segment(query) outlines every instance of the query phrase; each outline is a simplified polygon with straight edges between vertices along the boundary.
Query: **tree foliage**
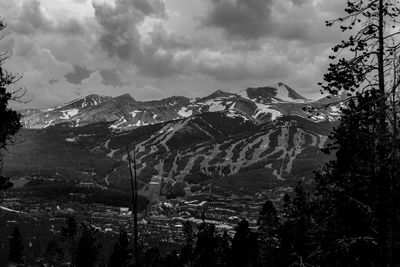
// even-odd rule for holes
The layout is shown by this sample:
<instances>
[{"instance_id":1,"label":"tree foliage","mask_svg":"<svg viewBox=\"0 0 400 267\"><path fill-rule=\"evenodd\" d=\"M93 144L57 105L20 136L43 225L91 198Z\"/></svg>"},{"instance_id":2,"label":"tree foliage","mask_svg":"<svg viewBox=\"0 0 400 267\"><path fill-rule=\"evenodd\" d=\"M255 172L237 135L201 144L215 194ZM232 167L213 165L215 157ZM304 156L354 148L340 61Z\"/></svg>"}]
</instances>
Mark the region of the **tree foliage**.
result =
<instances>
[{"instance_id":1,"label":"tree foliage","mask_svg":"<svg viewBox=\"0 0 400 267\"><path fill-rule=\"evenodd\" d=\"M97 231L89 225L82 223L81 226L81 232L76 253L75 264L78 267L86 267L95 266L98 258L98 254L101 246L97 243L97 239L95 235Z\"/></svg>"},{"instance_id":2,"label":"tree foliage","mask_svg":"<svg viewBox=\"0 0 400 267\"><path fill-rule=\"evenodd\" d=\"M346 15L336 19L325 22L327 26L339 24L340 29L344 32L350 32L348 39L342 41L332 48L333 53L329 58L335 61L329 65L328 71L324 76L325 83L321 83L323 89L332 95L336 95L343 91L351 94L351 93L361 89L361 91L370 90L378 90L380 94L384 95L387 84L385 84L385 77L390 77L393 73L394 62L396 59L396 52L399 48L398 37L398 17L400 13L397 0L348 0L347 5L345 9Z\"/></svg>"},{"instance_id":3,"label":"tree foliage","mask_svg":"<svg viewBox=\"0 0 400 267\"><path fill-rule=\"evenodd\" d=\"M21 94L22 89L18 89L13 91L10 87L15 83L21 78L19 75L15 75L7 71L4 67L4 63L8 56L8 52L0 53L0 119L0 172L3 166L3 153L6 148L9 144L14 142L13 136L15 135L22 126L20 121L21 117L21 114L9 107L10 101L15 100L21 99L23 93ZM11 187L12 185L7 177L0 176L0 190L5 190ZM3 20L0 19L0 33L6 26Z\"/></svg>"},{"instance_id":4,"label":"tree foliage","mask_svg":"<svg viewBox=\"0 0 400 267\"><path fill-rule=\"evenodd\" d=\"M113 251L108 262L108 266L111 267L121 267L128 266L129 263L132 257L132 253L131 249L128 248L129 244L128 236L126 231L121 231L118 238L118 242L114 245Z\"/></svg>"},{"instance_id":5,"label":"tree foliage","mask_svg":"<svg viewBox=\"0 0 400 267\"><path fill-rule=\"evenodd\" d=\"M314 201L315 210L313 215L318 226L318 233L319 239L317 244L319 252L318 259L324 266L377 266L384 255L379 255L381 241L380 238L381 232L380 226L382 214L380 191L382 187L381 182L377 175L376 168L377 161L376 156L376 141L380 132L379 119L379 103L372 101L378 96L374 90L362 95L358 94L357 98L350 101L347 108L343 110L343 115L340 126L332 133L332 143L327 149L336 153L337 158L325 166L323 170L317 174ZM336 265L332 265L334 261Z\"/></svg>"},{"instance_id":6,"label":"tree foliage","mask_svg":"<svg viewBox=\"0 0 400 267\"><path fill-rule=\"evenodd\" d=\"M400 14L397 0L347 0L346 16L327 22L328 27L339 23L341 31L350 33L350 37L332 48L334 53L330 58L336 62L330 64L328 71L324 76L325 83L321 83L323 90L333 95L345 92L353 96L345 111L340 126L333 135L334 144L329 149L336 152L337 160L325 168L325 172L318 174L317 200L321 207L318 216L323 230L322 251L328 250L331 258L355 266L362 266L368 263L372 266L394 266L395 259L398 212L398 199L399 181L397 166L398 156L397 107L398 99L396 91L399 84L398 51L400 46L398 18ZM376 260L369 259L367 255L374 256L370 251L377 251ZM349 258L354 258L355 262L351 262ZM391 93L392 99L388 98Z\"/></svg>"},{"instance_id":7,"label":"tree foliage","mask_svg":"<svg viewBox=\"0 0 400 267\"><path fill-rule=\"evenodd\" d=\"M44 261L47 265L48 266L57 267L55 266L60 266L64 257L64 251L59 241L57 240L51 240L47 245L44 255Z\"/></svg>"},{"instance_id":8,"label":"tree foliage","mask_svg":"<svg viewBox=\"0 0 400 267\"><path fill-rule=\"evenodd\" d=\"M18 227L14 227L13 233L9 240L9 253L8 257L10 262L16 264L22 264L24 259L23 252L24 254L24 247L20 231Z\"/></svg>"},{"instance_id":9,"label":"tree foliage","mask_svg":"<svg viewBox=\"0 0 400 267\"><path fill-rule=\"evenodd\" d=\"M269 266L276 266L275 262L276 260L277 249L279 245L278 240L278 229L280 221L279 222L278 212L273 203L269 200L267 200L262 207L259 218L258 222L259 232L259 247L260 251L259 256L259 260L262 265Z\"/></svg>"}]
</instances>

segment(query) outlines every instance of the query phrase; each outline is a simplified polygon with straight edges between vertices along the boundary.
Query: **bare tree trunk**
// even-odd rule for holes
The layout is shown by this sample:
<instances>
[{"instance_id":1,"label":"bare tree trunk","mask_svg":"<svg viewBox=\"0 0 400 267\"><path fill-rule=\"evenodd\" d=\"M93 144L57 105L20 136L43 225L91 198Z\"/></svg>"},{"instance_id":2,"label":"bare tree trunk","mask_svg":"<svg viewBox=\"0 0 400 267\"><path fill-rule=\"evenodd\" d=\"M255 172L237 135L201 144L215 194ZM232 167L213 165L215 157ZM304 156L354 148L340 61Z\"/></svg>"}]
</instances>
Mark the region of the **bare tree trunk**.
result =
<instances>
[{"instance_id":1,"label":"bare tree trunk","mask_svg":"<svg viewBox=\"0 0 400 267\"><path fill-rule=\"evenodd\" d=\"M135 203L133 212L134 218L134 228L135 248L135 257L137 261L138 259L138 214L137 191L138 190L137 183L137 174L136 155L136 144L133 151L134 169L134 203Z\"/></svg>"},{"instance_id":2,"label":"bare tree trunk","mask_svg":"<svg viewBox=\"0 0 400 267\"><path fill-rule=\"evenodd\" d=\"M380 265L383 267L388 266L389 258L390 257L388 239L390 230L388 216L391 213L388 201L390 198L387 191L390 191L390 187L387 175L385 173L385 168L383 164L385 160L385 147L384 147L386 127L386 109L385 88L384 65L384 5L383 0L379 0L378 7L378 53L377 57L378 61L378 67L379 103L379 118L377 148L377 161L378 165L376 181L378 188L377 211L378 209L378 240L381 251L380 255L381 259Z\"/></svg>"},{"instance_id":3,"label":"bare tree trunk","mask_svg":"<svg viewBox=\"0 0 400 267\"><path fill-rule=\"evenodd\" d=\"M133 166L134 170L134 174L133 176L132 169L132 165L130 153L128 144L126 145L128 160L130 174L131 196L131 209L133 214L134 220L134 250L135 262L139 261L138 260L138 234L137 213L137 187L136 166L136 151L135 153L136 145L133 150L134 156L134 162Z\"/></svg>"},{"instance_id":4,"label":"bare tree trunk","mask_svg":"<svg viewBox=\"0 0 400 267\"><path fill-rule=\"evenodd\" d=\"M389 241L389 266L393 267L396 266L395 262L395 258L396 242L395 235L397 231L397 212L398 208L396 194L399 186L397 176L397 152L398 148L397 143L397 122L396 97L396 92L398 85L398 81L397 76L398 72L397 67L397 55L398 54L394 53L393 79L392 98L392 117L393 122L392 139L393 146L391 166L391 205Z\"/></svg>"}]
</instances>

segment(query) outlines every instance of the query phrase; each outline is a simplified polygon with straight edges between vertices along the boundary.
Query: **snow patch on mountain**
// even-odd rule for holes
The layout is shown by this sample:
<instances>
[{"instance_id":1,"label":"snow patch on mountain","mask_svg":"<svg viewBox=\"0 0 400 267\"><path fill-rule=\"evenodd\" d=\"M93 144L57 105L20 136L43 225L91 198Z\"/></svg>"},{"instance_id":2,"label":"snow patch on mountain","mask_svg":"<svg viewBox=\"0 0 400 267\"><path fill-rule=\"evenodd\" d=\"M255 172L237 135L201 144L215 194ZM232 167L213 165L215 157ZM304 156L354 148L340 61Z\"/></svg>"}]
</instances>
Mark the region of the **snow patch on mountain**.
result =
<instances>
[{"instance_id":1,"label":"snow patch on mountain","mask_svg":"<svg viewBox=\"0 0 400 267\"><path fill-rule=\"evenodd\" d=\"M339 114L340 110L341 109L335 106L331 106L330 109L331 107L332 112L334 112L338 114Z\"/></svg>"},{"instance_id":2,"label":"snow patch on mountain","mask_svg":"<svg viewBox=\"0 0 400 267\"><path fill-rule=\"evenodd\" d=\"M79 111L78 109L69 109L71 110L66 110L60 111L63 113L63 117L62 115L61 119L65 119L67 120L76 115L80 112Z\"/></svg>"},{"instance_id":3,"label":"snow patch on mountain","mask_svg":"<svg viewBox=\"0 0 400 267\"><path fill-rule=\"evenodd\" d=\"M76 141L76 137L72 137L74 138L66 138L65 141L72 143L76 143L77 139Z\"/></svg>"},{"instance_id":4,"label":"snow patch on mountain","mask_svg":"<svg viewBox=\"0 0 400 267\"><path fill-rule=\"evenodd\" d=\"M121 128L121 125L127 122L127 119L126 121L125 117L120 118L117 122L116 122L109 127L110 129L114 129L115 130Z\"/></svg>"},{"instance_id":5,"label":"snow patch on mountain","mask_svg":"<svg viewBox=\"0 0 400 267\"><path fill-rule=\"evenodd\" d=\"M226 106L224 105L222 100L209 100L205 102L205 105L209 106L209 112L215 112L222 111L226 109Z\"/></svg>"},{"instance_id":6,"label":"snow patch on mountain","mask_svg":"<svg viewBox=\"0 0 400 267\"><path fill-rule=\"evenodd\" d=\"M282 116L282 113L274 109L272 109L270 105L260 104L262 103L256 103L257 107L257 110L255 115L254 116L256 119L259 115L263 114L267 114L265 113L271 114L271 119L272 121L281 116Z\"/></svg>"},{"instance_id":7,"label":"snow patch on mountain","mask_svg":"<svg viewBox=\"0 0 400 267\"><path fill-rule=\"evenodd\" d=\"M132 115L132 118L135 118L137 114L141 112L140 110L135 110L129 113Z\"/></svg>"},{"instance_id":8,"label":"snow patch on mountain","mask_svg":"<svg viewBox=\"0 0 400 267\"><path fill-rule=\"evenodd\" d=\"M290 93L286 86L282 84L277 84L274 86L277 90L277 93L275 97L281 100L288 102L294 101L294 99L290 97L289 98L289 93Z\"/></svg>"},{"instance_id":9,"label":"snow patch on mountain","mask_svg":"<svg viewBox=\"0 0 400 267\"><path fill-rule=\"evenodd\" d=\"M189 117L193 115L193 111L192 110L188 110L188 108L184 107L182 108L178 111L178 114L183 117Z\"/></svg>"},{"instance_id":10,"label":"snow patch on mountain","mask_svg":"<svg viewBox=\"0 0 400 267\"><path fill-rule=\"evenodd\" d=\"M230 109L226 114L227 117L232 118L241 118L245 121L248 121L249 119L238 112L232 109Z\"/></svg>"}]
</instances>

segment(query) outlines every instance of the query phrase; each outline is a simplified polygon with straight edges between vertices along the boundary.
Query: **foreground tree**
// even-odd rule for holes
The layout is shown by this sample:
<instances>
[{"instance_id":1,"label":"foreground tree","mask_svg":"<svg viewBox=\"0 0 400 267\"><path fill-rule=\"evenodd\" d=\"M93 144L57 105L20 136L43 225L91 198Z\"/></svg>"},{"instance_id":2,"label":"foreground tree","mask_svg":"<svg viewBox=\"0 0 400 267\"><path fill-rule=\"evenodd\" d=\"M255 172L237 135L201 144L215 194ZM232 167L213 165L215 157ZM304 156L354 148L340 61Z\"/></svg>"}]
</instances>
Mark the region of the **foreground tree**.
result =
<instances>
[{"instance_id":1,"label":"foreground tree","mask_svg":"<svg viewBox=\"0 0 400 267\"><path fill-rule=\"evenodd\" d=\"M183 227L183 234L185 239L185 243L181 250L180 257L180 259L181 263L190 266L192 266L193 258L194 243L196 231L194 223L190 221L185 221L182 223Z\"/></svg>"},{"instance_id":2,"label":"foreground tree","mask_svg":"<svg viewBox=\"0 0 400 267\"><path fill-rule=\"evenodd\" d=\"M216 232L215 225L209 224L203 222L198 228L197 238L196 245L194 251L194 255L193 266L216 266L217 261L216 252Z\"/></svg>"},{"instance_id":3,"label":"foreground tree","mask_svg":"<svg viewBox=\"0 0 400 267\"><path fill-rule=\"evenodd\" d=\"M312 216L312 204L309 193L307 193L303 187L302 183L300 183L295 189L295 195L292 200L289 195L285 195L283 207L281 211L281 215L282 221L279 227L278 232L280 242L278 262L280 266L288 266L294 263L298 266L307 263L315 247L315 238L314 231L315 227Z\"/></svg>"},{"instance_id":4,"label":"foreground tree","mask_svg":"<svg viewBox=\"0 0 400 267\"><path fill-rule=\"evenodd\" d=\"M9 262L15 264L23 264L24 259L23 254L24 248L22 240L20 231L18 227L15 227L12 235L9 240L9 252L8 259L9 257Z\"/></svg>"},{"instance_id":5,"label":"foreground tree","mask_svg":"<svg viewBox=\"0 0 400 267\"><path fill-rule=\"evenodd\" d=\"M264 204L261 210L258 222L259 238L259 250L260 248L259 257L259 261L262 266L270 266L272 267L277 266L276 260L277 258L277 248L279 247L278 234L279 221L278 212L273 203L268 199Z\"/></svg>"},{"instance_id":6,"label":"foreground tree","mask_svg":"<svg viewBox=\"0 0 400 267\"><path fill-rule=\"evenodd\" d=\"M128 266L129 263L132 258L132 253L131 249L128 248L129 244L128 236L126 231L123 231L119 233L118 241L114 246L113 251L110 257L108 264L109 267L121 267Z\"/></svg>"},{"instance_id":7,"label":"foreground tree","mask_svg":"<svg viewBox=\"0 0 400 267\"><path fill-rule=\"evenodd\" d=\"M61 229L62 240L66 243L67 249L66 254L67 260L68 262L72 262L74 258L76 243L76 238L78 231L78 226L74 217L68 217L66 220L66 226L62 226Z\"/></svg>"},{"instance_id":8,"label":"foreground tree","mask_svg":"<svg viewBox=\"0 0 400 267\"><path fill-rule=\"evenodd\" d=\"M82 223L81 228L81 233L76 253L75 265L78 267L86 267L95 266L98 258L98 254L100 250L100 247L95 236L97 231L90 226Z\"/></svg>"},{"instance_id":9,"label":"foreground tree","mask_svg":"<svg viewBox=\"0 0 400 267\"><path fill-rule=\"evenodd\" d=\"M14 142L13 137L22 126L20 122L21 116L18 112L14 110L9 107L9 102L12 100L16 100L21 99L22 95L20 94L22 90L20 89L12 91L11 86L18 81L21 77L13 74L5 70L3 66L5 61L8 57L8 53L0 53L0 119L0 171L2 170L3 164L3 153L6 148L9 144ZM7 177L0 176L0 190L5 190L11 187L12 185ZM4 21L0 19L0 33L6 26Z\"/></svg>"},{"instance_id":10,"label":"foreground tree","mask_svg":"<svg viewBox=\"0 0 400 267\"><path fill-rule=\"evenodd\" d=\"M376 248L378 252L376 266L395 266L395 259L398 212L398 194L399 186L397 165L399 144L398 143L396 101L396 90L399 84L398 73L397 54L400 47L398 27L398 19L400 12L397 0L348 0L346 10L347 15L341 18L327 22L328 27L339 22L341 31L351 31L351 35L333 48L334 53L330 58L335 61L340 54L344 57L332 63L324 77L325 82L321 84L324 90L334 95L344 92L353 97L353 106L350 110L353 114L341 125L341 131L336 133L334 137L337 141L342 135L349 139L346 145L350 145L354 150L346 151L353 156L351 161L347 165L340 163L342 158L349 158L343 153L337 153L337 164L327 167L328 176L330 171L344 169L332 179L348 180L351 185L356 180L369 186L362 194L375 197L367 200L372 202L364 202L370 210L375 229L376 235L368 243L376 243ZM324 201L334 196L332 201L340 197L355 209L355 201L363 197L347 198L348 192L342 190L354 190L351 186L344 186L335 182L329 186L331 179L327 179L325 188L330 190L320 190L320 200ZM368 145L362 143L368 155L360 153L360 148L354 147L354 143L359 141L356 132L370 136ZM342 220L343 228L358 230L350 226L366 216L357 217L354 213L352 217L347 215L348 221ZM369 162L371 168L356 163L358 159ZM367 124L358 124L362 128L361 132L351 125L357 124L357 120ZM388 95L393 94L391 112L388 106L389 100ZM338 149L344 151L344 143L338 142ZM346 126L352 127L355 132L350 133ZM321 181L328 177L321 174ZM339 206L345 202L336 202Z\"/></svg>"},{"instance_id":11,"label":"foreground tree","mask_svg":"<svg viewBox=\"0 0 400 267\"><path fill-rule=\"evenodd\" d=\"M249 229L249 224L247 220L243 219L243 220L239 222L237 227L236 232L232 240L231 251L232 251L230 259L231 263L230 267L231 266L253 266L257 260L258 252L259 252L257 239L257 235Z\"/></svg>"},{"instance_id":12,"label":"foreground tree","mask_svg":"<svg viewBox=\"0 0 400 267\"><path fill-rule=\"evenodd\" d=\"M370 104L376 97L377 92L371 91L362 95L358 94L356 99L351 100L348 104L348 108L343 110L343 114L340 125L332 135L332 142L326 151L336 152L337 159L327 164L321 172L317 173L314 203L315 208L314 217L318 226L318 244L320 253L316 256L320 264L324 266L386 266L387 262L381 263L387 252L380 250L381 240L380 224L382 220L380 190L382 186L381 180L377 179L375 144L381 132L379 124L379 103L374 101L375 105Z\"/></svg>"},{"instance_id":13,"label":"foreground tree","mask_svg":"<svg viewBox=\"0 0 400 267\"><path fill-rule=\"evenodd\" d=\"M58 240L54 239L48 243L46 249L44 253L44 261L47 265L48 266L54 267L59 266L63 263L62 262L64 256L64 252Z\"/></svg>"}]
</instances>

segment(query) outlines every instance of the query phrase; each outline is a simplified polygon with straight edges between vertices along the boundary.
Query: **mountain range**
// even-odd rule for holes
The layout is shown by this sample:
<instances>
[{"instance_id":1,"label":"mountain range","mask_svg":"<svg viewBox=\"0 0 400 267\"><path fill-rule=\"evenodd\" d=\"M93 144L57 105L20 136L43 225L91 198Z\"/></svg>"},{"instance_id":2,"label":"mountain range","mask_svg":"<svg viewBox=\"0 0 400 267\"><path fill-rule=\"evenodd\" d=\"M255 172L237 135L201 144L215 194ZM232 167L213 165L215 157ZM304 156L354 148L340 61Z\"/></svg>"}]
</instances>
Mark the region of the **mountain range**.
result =
<instances>
[{"instance_id":1,"label":"mountain range","mask_svg":"<svg viewBox=\"0 0 400 267\"><path fill-rule=\"evenodd\" d=\"M147 192L152 181L161 180L169 195L180 194L185 187L196 191L207 190L212 186L221 192L252 194L278 187L291 187L300 180L312 181L313 171L330 158L319 151L324 145L330 132L340 116L340 104L332 105L315 114L308 113L303 109L319 107L332 101L326 98L315 101L307 99L285 84L279 83L275 85L246 89L236 93L217 91L208 96L200 98L191 98L176 96L154 101L137 101L127 94L116 97L89 95L52 108L22 110L24 128L6 156L4 170L8 175L49 178L54 177L90 182L102 187L126 190L129 186L128 151L131 156L135 153L138 169L139 184L143 194Z\"/></svg>"}]
</instances>

